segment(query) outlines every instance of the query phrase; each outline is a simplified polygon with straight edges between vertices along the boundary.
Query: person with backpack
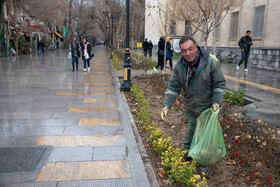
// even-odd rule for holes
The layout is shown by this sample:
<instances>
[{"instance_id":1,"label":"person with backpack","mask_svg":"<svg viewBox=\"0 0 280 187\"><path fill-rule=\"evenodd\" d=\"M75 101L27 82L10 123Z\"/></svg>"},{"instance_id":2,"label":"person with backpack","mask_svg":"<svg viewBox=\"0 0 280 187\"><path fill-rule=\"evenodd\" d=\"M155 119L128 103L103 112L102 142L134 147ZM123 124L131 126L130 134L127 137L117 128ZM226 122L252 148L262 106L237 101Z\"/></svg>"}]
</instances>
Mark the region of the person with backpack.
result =
<instances>
[{"instance_id":1,"label":"person with backpack","mask_svg":"<svg viewBox=\"0 0 280 187\"><path fill-rule=\"evenodd\" d=\"M70 44L69 47L70 50L72 55L72 67L73 67L72 71L75 71L75 61L76 63L76 70L78 70L78 59L80 56L80 51L81 49L80 44L77 40L77 36L74 36L73 39Z\"/></svg>"},{"instance_id":2,"label":"person with backpack","mask_svg":"<svg viewBox=\"0 0 280 187\"><path fill-rule=\"evenodd\" d=\"M92 57L91 53L92 49L91 45L85 37L83 40L83 43L81 47L82 53L82 58L84 61L84 72L86 72L86 68L87 66L85 65L88 65L88 71L90 71L90 60ZM88 55L88 58L86 58L85 53L86 51Z\"/></svg>"}]
</instances>

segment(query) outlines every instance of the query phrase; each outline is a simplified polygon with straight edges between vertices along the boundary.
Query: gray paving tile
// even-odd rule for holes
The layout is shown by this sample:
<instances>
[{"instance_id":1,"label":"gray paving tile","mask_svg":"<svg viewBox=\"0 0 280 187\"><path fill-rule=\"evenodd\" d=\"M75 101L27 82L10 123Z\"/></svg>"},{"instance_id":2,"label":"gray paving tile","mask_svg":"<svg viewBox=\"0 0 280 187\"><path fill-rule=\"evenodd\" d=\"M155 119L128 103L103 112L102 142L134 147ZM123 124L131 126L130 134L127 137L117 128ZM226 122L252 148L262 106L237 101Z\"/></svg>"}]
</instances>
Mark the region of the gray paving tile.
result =
<instances>
[{"instance_id":1,"label":"gray paving tile","mask_svg":"<svg viewBox=\"0 0 280 187\"><path fill-rule=\"evenodd\" d=\"M117 107L117 103L115 102L97 102L93 103L68 103L67 107L115 107L115 108Z\"/></svg>"},{"instance_id":2,"label":"gray paving tile","mask_svg":"<svg viewBox=\"0 0 280 187\"><path fill-rule=\"evenodd\" d=\"M53 119L62 118L119 118L119 113L117 112L90 112L86 113L78 112L57 112L56 114L55 112L51 118Z\"/></svg>"},{"instance_id":3,"label":"gray paving tile","mask_svg":"<svg viewBox=\"0 0 280 187\"><path fill-rule=\"evenodd\" d=\"M128 178L130 179L116 179L98 180L78 181L60 182L58 183L58 187L137 187L135 186L140 187L142 186L137 186L132 179Z\"/></svg>"},{"instance_id":4,"label":"gray paving tile","mask_svg":"<svg viewBox=\"0 0 280 187\"><path fill-rule=\"evenodd\" d=\"M0 136L0 147L11 147L24 146L28 146L33 145L36 140L37 140L38 136L20 136L8 135L6 136Z\"/></svg>"},{"instance_id":5,"label":"gray paving tile","mask_svg":"<svg viewBox=\"0 0 280 187\"><path fill-rule=\"evenodd\" d=\"M93 160L99 160L97 161L104 160L122 160L127 158L126 151L126 146L116 146L114 147L95 147L93 153Z\"/></svg>"},{"instance_id":6,"label":"gray paving tile","mask_svg":"<svg viewBox=\"0 0 280 187\"><path fill-rule=\"evenodd\" d=\"M11 135L16 136L27 136L25 135L32 136L45 136L58 135L62 135L63 131L64 131L65 127L43 127L31 126L27 127L21 126L17 127L13 126L15 127L0 127L0 136L7 136Z\"/></svg>"},{"instance_id":7,"label":"gray paving tile","mask_svg":"<svg viewBox=\"0 0 280 187\"><path fill-rule=\"evenodd\" d=\"M7 184L3 184L3 186L1 187L55 187L57 186L57 182L34 182L32 183L17 183Z\"/></svg>"},{"instance_id":8,"label":"gray paving tile","mask_svg":"<svg viewBox=\"0 0 280 187\"><path fill-rule=\"evenodd\" d=\"M4 127L19 126L25 126L23 127L34 126L46 127L57 126L77 126L79 123L79 119L70 119L67 118L63 119L0 119L0 127Z\"/></svg>"},{"instance_id":9,"label":"gray paving tile","mask_svg":"<svg viewBox=\"0 0 280 187\"><path fill-rule=\"evenodd\" d=\"M55 149L54 147L47 161L48 162L63 162L70 161L68 162L79 161L88 161L92 160L93 151L93 147L82 147L66 148L56 147Z\"/></svg>"},{"instance_id":10,"label":"gray paving tile","mask_svg":"<svg viewBox=\"0 0 280 187\"><path fill-rule=\"evenodd\" d=\"M0 119L50 119L52 117L53 113L54 112L47 112L43 113L37 112L32 113L26 112L18 112L14 113L0 113Z\"/></svg>"},{"instance_id":11,"label":"gray paving tile","mask_svg":"<svg viewBox=\"0 0 280 187\"><path fill-rule=\"evenodd\" d=\"M119 126L76 126L74 127L66 127L63 133L63 135L69 135L67 136L74 135L79 135L83 136L94 135L123 135L123 129Z\"/></svg>"}]
</instances>

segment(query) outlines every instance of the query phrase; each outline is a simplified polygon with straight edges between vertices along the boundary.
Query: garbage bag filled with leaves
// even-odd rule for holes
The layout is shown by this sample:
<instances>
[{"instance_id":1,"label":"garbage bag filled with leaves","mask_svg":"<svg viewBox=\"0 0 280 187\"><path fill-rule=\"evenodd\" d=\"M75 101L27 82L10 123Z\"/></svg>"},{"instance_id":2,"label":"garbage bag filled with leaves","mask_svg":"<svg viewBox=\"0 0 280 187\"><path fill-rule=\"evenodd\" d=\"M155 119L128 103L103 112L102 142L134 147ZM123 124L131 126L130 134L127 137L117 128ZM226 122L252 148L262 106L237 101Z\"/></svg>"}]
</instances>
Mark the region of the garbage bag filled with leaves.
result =
<instances>
[{"instance_id":1,"label":"garbage bag filled with leaves","mask_svg":"<svg viewBox=\"0 0 280 187\"><path fill-rule=\"evenodd\" d=\"M215 164L221 160L226 155L226 151L222 130L218 119L219 111L214 111L210 108L206 110L197 118L197 123L190 150L188 154L188 156L193 158L197 163L203 166L211 166Z\"/></svg>"}]
</instances>

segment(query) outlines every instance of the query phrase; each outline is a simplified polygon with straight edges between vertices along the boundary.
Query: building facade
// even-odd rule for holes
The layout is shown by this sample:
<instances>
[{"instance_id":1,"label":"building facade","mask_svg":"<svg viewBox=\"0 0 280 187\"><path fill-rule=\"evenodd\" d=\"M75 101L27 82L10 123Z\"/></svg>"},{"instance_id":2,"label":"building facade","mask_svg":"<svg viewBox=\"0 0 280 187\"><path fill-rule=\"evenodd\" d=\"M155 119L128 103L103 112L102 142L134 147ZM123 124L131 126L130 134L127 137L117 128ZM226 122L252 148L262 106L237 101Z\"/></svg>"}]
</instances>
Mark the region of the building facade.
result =
<instances>
[{"instance_id":1,"label":"building facade","mask_svg":"<svg viewBox=\"0 0 280 187\"><path fill-rule=\"evenodd\" d=\"M280 33L279 35L280 27L280 0L246 0L240 7L234 8L228 12L223 21L219 26L211 31L216 33L215 42L215 46L219 49L223 50L222 55L228 55L229 51L233 51L236 53L240 53L238 42L240 37L244 36L247 30L251 30L251 36L253 40L253 44L250 58L251 60L251 66L266 69L280 71L279 63L280 65ZM190 24L186 21L175 21L170 22L169 26L170 28L170 36L182 36L190 33ZM160 34L150 25L152 25L151 18L146 17L145 32L145 36L158 38ZM194 36L199 45L204 45L204 36L202 32L197 32ZM213 46L213 35L211 32L207 41L208 46ZM146 4L159 2L156 0L146 0ZM157 20L159 16L152 14L153 20Z\"/></svg>"}]
</instances>

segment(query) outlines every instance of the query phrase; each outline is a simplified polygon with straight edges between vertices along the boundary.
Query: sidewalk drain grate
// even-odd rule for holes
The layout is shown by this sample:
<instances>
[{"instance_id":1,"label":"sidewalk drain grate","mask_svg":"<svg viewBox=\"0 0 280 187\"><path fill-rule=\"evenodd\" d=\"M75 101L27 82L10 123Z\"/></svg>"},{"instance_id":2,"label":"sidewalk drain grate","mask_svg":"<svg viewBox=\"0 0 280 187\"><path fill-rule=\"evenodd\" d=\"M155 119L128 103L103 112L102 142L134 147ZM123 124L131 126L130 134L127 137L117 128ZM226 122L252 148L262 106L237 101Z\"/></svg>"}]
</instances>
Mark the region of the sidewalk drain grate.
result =
<instances>
[{"instance_id":1,"label":"sidewalk drain grate","mask_svg":"<svg viewBox=\"0 0 280 187\"><path fill-rule=\"evenodd\" d=\"M47 148L45 147L15 147L11 148L0 148L0 173L22 172L24 172L33 171L36 167L44 154Z\"/></svg>"}]
</instances>

